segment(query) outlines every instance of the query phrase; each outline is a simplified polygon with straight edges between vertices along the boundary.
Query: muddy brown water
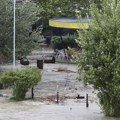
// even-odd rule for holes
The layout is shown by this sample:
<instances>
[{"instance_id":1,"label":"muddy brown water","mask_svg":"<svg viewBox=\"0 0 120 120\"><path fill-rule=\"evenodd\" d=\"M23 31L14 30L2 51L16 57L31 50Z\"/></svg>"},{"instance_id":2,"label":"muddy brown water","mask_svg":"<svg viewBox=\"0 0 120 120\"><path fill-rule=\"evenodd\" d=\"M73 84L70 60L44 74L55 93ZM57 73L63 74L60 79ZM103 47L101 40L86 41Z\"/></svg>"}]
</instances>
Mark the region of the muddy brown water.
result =
<instances>
[{"instance_id":1,"label":"muddy brown water","mask_svg":"<svg viewBox=\"0 0 120 120\"><path fill-rule=\"evenodd\" d=\"M5 94L9 97L0 97L0 120L120 120L120 118L117 118L105 117L100 108L97 97L96 96L93 92L92 86L87 86L85 87L82 82L83 81L78 81L76 80L77 72L77 66L76 66L72 64L60 64L58 63L54 64L44 64L44 66L42 72L42 81L38 83L38 84L34 89L35 100L27 100L19 102L13 102L8 99L11 95L11 91L9 90L0 90L0 93ZM86 96L87 93L89 96L89 106L87 109L85 99L79 100L81 99L76 99L76 97L79 93L82 96ZM59 90L59 104L56 103L56 94ZM30 90L27 94L28 98L31 94L31 93ZM19 68L23 68L23 66L18 65L17 67ZM36 66L36 64L32 64L31 66Z\"/></svg>"}]
</instances>

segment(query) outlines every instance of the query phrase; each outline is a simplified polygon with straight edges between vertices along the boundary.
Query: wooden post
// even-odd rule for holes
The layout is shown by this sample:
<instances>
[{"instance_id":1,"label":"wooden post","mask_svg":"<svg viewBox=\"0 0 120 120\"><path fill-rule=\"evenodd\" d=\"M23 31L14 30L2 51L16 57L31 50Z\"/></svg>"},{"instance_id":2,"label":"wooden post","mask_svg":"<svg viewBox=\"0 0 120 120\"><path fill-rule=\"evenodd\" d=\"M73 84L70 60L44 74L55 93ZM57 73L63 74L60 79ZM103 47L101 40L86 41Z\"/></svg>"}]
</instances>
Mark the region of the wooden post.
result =
<instances>
[{"instance_id":1,"label":"wooden post","mask_svg":"<svg viewBox=\"0 0 120 120\"><path fill-rule=\"evenodd\" d=\"M57 90L57 105L59 102L59 92Z\"/></svg>"},{"instance_id":2,"label":"wooden post","mask_svg":"<svg viewBox=\"0 0 120 120\"><path fill-rule=\"evenodd\" d=\"M34 98L34 88L32 88L31 91L31 96L33 100Z\"/></svg>"},{"instance_id":3,"label":"wooden post","mask_svg":"<svg viewBox=\"0 0 120 120\"><path fill-rule=\"evenodd\" d=\"M86 107L89 107L88 98L88 94L86 94Z\"/></svg>"}]
</instances>

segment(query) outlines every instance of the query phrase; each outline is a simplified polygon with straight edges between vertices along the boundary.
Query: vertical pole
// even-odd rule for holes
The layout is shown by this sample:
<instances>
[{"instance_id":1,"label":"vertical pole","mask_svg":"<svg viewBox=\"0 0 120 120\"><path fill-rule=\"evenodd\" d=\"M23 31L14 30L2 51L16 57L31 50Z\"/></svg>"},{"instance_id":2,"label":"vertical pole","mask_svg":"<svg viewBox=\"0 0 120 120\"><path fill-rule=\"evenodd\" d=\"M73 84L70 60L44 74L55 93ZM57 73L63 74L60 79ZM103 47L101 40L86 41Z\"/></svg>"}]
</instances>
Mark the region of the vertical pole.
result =
<instances>
[{"instance_id":1,"label":"vertical pole","mask_svg":"<svg viewBox=\"0 0 120 120\"><path fill-rule=\"evenodd\" d=\"M15 9L16 1L17 0L14 0L14 6L13 10L14 8L13 17L14 17L13 22L13 70L15 67L15 18L16 18L15 14L16 8Z\"/></svg>"},{"instance_id":2,"label":"vertical pole","mask_svg":"<svg viewBox=\"0 0 120 120\"><path fill-rule=\"evenodd\" d=\"M32 88L31 91L31 96L33 100L34 97L34 88Z\"/></svg>"},{"instance_id":3,"label":"vertical pole","mask_svg":"<svg viewBox=\"0 0 120 120\"><path fill-rule=\"evenodd\" d=\"M57 105L59 102L59 92L57 92Z\"/></svg>"},{"instance_id":4,"label":"vertical pole","mask_svg":"<svg viewBox=\"0 0 120 120\"><path fill-rule=\"evenodd\" d=\"M89 107L88 98L88 94L86 94L86 107Z\"/></svg>"}]
</instances>

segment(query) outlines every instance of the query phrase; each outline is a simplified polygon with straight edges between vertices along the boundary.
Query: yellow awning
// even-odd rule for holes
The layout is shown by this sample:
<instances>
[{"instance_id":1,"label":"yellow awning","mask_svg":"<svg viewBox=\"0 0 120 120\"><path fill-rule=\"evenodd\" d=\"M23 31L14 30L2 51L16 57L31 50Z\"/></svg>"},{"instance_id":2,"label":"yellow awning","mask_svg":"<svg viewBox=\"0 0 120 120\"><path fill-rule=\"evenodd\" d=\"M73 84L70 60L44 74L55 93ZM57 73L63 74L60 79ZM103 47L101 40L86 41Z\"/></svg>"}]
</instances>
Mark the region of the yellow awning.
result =
<instances>
[{"instance_id":1,"label":"yellow awning","mask_svg":"<svg viewBox=\"0 0 120 120\"><path fill-rule=\"evenodd\" d=\"M79 20L75 19L61 18L58 18L54 19L50 19L49 21L49 25L53 27L64 28L77 29L89 29L89 23L87 19L83 19ZM90 19L90 23L91 21L93 19Z\"/></svg>"}]
</instances>

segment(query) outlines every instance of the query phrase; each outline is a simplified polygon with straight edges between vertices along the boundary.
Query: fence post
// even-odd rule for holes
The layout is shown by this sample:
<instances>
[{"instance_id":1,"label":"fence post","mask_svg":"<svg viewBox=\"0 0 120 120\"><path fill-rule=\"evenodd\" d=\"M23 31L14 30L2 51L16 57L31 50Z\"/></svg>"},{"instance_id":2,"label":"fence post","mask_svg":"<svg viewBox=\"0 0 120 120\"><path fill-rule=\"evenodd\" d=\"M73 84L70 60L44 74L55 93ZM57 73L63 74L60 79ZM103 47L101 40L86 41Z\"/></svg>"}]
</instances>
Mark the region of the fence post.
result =
<instances>
[{"instance_id":1,"label":"fence post","mask_svg":"<svg viewBox=\"0 0 120 120\"><path fill-rule=\"evenodd\" d=\"M57 90L57 105L59 102L59 92Z\"/></svg>"},{"instance_id":2,"label":"fence post","mask_svg":"<svg viewBox=\"0 0 120 120\"><path fill-rule=\"evenodd\" d=\"M89 107L88 98L88 94L86 94L86 107Z\"/></svg>"},{"instance_id":3,"label":"fence post","mask_svg":"<svg viewBox=\"0 0 120 120\"><path fill-rule=\"evenodd\" d=\"M31 96L33 100L34 97L34 88L32 88L31 91Z\"/></svg>"}]
</instances>

